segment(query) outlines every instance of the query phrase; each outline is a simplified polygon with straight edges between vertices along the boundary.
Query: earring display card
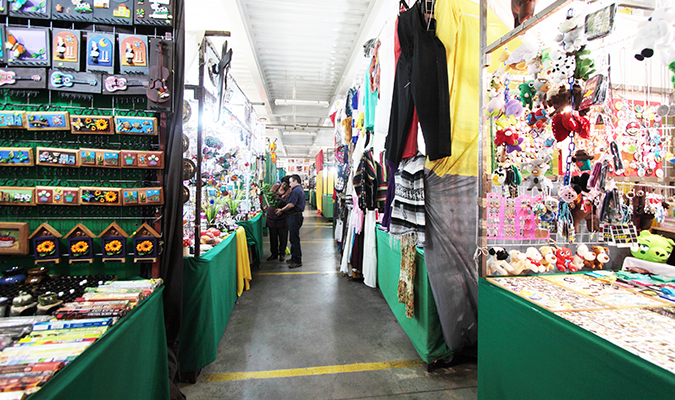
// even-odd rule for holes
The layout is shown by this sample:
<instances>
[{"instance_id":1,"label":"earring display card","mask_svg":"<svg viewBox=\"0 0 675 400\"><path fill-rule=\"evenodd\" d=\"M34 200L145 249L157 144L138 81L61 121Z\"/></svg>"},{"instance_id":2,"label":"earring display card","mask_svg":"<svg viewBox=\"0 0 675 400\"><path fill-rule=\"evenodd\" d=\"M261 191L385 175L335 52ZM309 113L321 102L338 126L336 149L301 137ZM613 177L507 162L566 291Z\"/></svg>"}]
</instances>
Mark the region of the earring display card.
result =
<instances>
[{"instance_id":1,"label":"earring display card","mask_svg":"<svg viewBox=\"0 0 675 400\"><path fill-rule=\"evenodd\" d=\"M36 151L37 155L37 165L67 167L79 167L78 150L76 149L67 149L53 148L37 147Z\"/></svg>"},{"instance_id":2,"label":"earring display card","mask_svg":"<svg viewBox=\"0 0 675 400\"><path fill-rule=\"evenodd\" d=\"M0 187L0 205L11 205L32 206L36 204L35 199L35 189L31 187Z\"/></svg>"},{"instance_id":3,"label":"earring display card","mask_svg":"<svg viewBox=\"0 0 675 400\"><path fill-rule=\"evenodd\" d=\"M103 77L103 94L114 95L134 95L145 96L149 85L149 79L147 75L108 75Z\"/></svg>"},{"instance_id":4,"label":"earring display card","mask_svg":"<svg viewBox=\"0 0 675 400\"><path fill-rule=\"evenodd\" d=\"M26 166L35 166L35 161L33 155L33 149L29 147L0 147L0 166L12 167L13 166L21 167Z\"/></svg>"},{"instance_id":5,"label":"earring display card","mask_svg":"<svg viewBox=\"0 0 675 400\"><path fill-rule=\"evenodd\" d=\"M114 134L114 124L112 116L77 115L70 115L71 133L76 134L96 134L107 135Z\"/></svg>"},{"instance_id":6,"label":"earring display card","mask_svg":"<svg viewBox=\"0 0 675 400\"><path fill-rule=\"evenodd\" d=\"M80 149L80 160L81 166L112 168L121 168L120 157L120 151L118 150L85 149Z\"/></svg>"},{"instance_id":7,"label":"earring display card","mask_svg":"<svg viewBox=\"0 0 675 400\"><path fill-rule=\"evenodd\" d=\"M66 112L27 112L26 116L27 120L27 130L70 130L69 112L65 111Z\"/></svg>"},{"instance_id":8,"label":"earring display card","mask_svg":"<svg viewBox=\"0 0 675 400\"><path fill-rule=\"evenodd\" d=\"M5 48L7 53L6 57L8 65L15 66L34 66L32 67L42 66L49 67L51 59L50 57L49 32L48 28L39 28L35 27L27 28L10 26L6 28Z\"/></svg>"},{"instance_id":9,"label":"earring display card","mask_svg":"<svg viewBox=\"0 0 675 400\"><path fill-rule=\"evenodd\" d=\"M121 134L140 135L158 135L157 124L157 118L153 117L138 117L116 116L115 119L116 132Z\"/></svg>"},{"instance_id":10,"label":"earring display card","mask_svg":"<svg viewBox=\"0 0 675 400\"><path fill-rule=\"evenodd\" d=\"M52 0L52 19L79 22L88 22L92 21L93 15L93 4L92 0Z\"/></svg>"},{"instance_id":11,"label":"earring display card","mask_svg":"<svg viewBox=\"0 0 675 400\"><path fill-rule=\"evenodd\" d=\"M130 205L128 206L136 205L140 206L149 205L161 205L164 203L163 194L163 189L161 188L145 188L123 189L123 205Z\"/></svg>"},{"instance_id":12,"label":"earring display card","mask_svg":"<svg viewBox=\"0 0 675 400\"><path fill-rule=\"evenodd\" d=\"M48 88L52 90L84 93L101 94L101 79L100 75L86 72L82 72L50 70L50 76Z\"/></svg>"},{"instance_id":13,"label":"earring display card","mask_svg":"<svg viewBox=\"0 0 675 400\"><path fill-rule=\"evenodd\" d=\"M22 111L0 111L0 129L18 129L26 127L26 113Z\"/></svg>"},{"instance_id":14,"label":"earring display card","mask_svg":"<svg viewBox=\"0 0 675 400\"><path fill-rule=\"evenodd\" d=\"M135 25L171 26L173 21L174 0L135 0L135 9L136 9L134 21Z\"/></svg>"},{"instance_id":15,"label":"earring display card","mask_svg":"<svg viewBox=\"0 0 675 400\"><path fill-rule=\"evenodd\" d=\"M115 36L112 34L92 33L88 33L87 41L86 64L86 72L101 72L109 74L114 74L115 42Z\"/></svg>"},{"instance_id":16,"label":"earring display card","mask_svg":"<svg viewBox=\"0 0 675 400\"><path fill-rule=\"evenodd\" d=\"M115 25L132 25L133 21L134 5L133 0L93 0L94 11L93 16L93 22Z\"/></svg>"},{"instance_id":17,"label":"earring display card","mask_svg":"<svg viewBox=\"0 0 675 400\"><path fill-rule=\"evenodd\" d=\"M117 188L98 188L80 187L80 197L81 205L98 205L117 206L121 205L121 198L120 200L121 189Z\"/></svg>"},{"instance_id":18,"label":"earring display card","mask_svg":"<svg viewBox=\"0 0 675 400\"><path fill-rule=\"evenodd\" d=\"M51 0L14 0L9 6L9 15L15 17L39 19L51 19Z\"/></svg>"},{"instance_id":19,"label":"earring display card","mask_svg":"<svg viewBox=\"0 0 675 400\"><path fill-rule=\"evenodd\" d=\"M7 89L46 89L47 85L46 72L44 68L7 68L3 69L0 69L0 88Z\"/></svg>"},{"instance_id":20,"label":"earring display card","mask_svg":"<svg viewBox=\"0 0 675 400\"><path fill-rule=\"evenodd\" d=\"M144 35L138 35L118 34L120 50L119 52L121 72L125 74L131 73L148 74L148 38Z\"/></svg>"},{"instance_id":21,"label":"earring display card","mask_svg":"<svg viewBox=\"0 0 675 400\"><path fill-rule=\"evenodd\" d=\"M164 153L161 151L142 151L122 150L122 167L138 168L161 169L164 167Z\"/></svg>"},{"instance_id":22,"label":"earring display card","mask_svg":"<svg viewBox=\"0 0 675 400\"><path fill-rule=\"evenodd\" d=\"M42 186L35 187L37 205L71 205L75 206L80 204L79 197L79 188L75 187L64 187Z\"/></svg>"},{"instance_id":23,"label":"earring display card","mask_svg":"<svg viewBox=\"0 0 675 400\"><path fill-rule=\"evenodd\" d=\"M152 38L149 43L150 65L149 73L150 79L149 87L147 93L149 108L164 111L171 111L172 103L170 100L173 92L173 79L170 71L173 65L173 60L174 42L158 38Z\"/></svg>"},{"instance_id":24,"label":"earring display card","mask_svg":"<svg viewBox=\"0 0 675 400\"><path fill-rule=\"evenodd\" d=\"M71 69L77 71L81 70L80 56L81 32L77 30L52 29L52 65L54 68Z\"/></svg>"}]
</instances>

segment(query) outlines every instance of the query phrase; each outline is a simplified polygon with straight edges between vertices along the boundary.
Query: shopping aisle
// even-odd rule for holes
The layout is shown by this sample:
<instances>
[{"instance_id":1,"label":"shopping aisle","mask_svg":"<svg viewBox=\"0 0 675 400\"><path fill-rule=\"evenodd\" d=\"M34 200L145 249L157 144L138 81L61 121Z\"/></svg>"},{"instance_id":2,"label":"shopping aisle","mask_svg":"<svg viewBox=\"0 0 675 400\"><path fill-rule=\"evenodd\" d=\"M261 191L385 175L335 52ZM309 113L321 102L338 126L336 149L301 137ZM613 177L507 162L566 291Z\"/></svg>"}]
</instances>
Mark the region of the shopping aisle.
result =
<instances>
[{"instance_id":1,"label":"shopping aisle","mask_svg":"<svg viewBox=\"0 0 675 400\"><path fill-rule=\"evenodd\" d=\"M217 360L203 370L197 384L184 386L181 390L192 400L205 399L364 399L370 398L413 399L476 399L476 364L467 364L427 373L419 357L378 290L368 288L361 282L349 281L337 273L339 257L332 239L331 224L317 214L315 210L307 210L301 232L304 267L290 271L285 262L263 262L261 269L254 270L251 290L244 293L237 302L219 346ZM269 239L265 238L265 258L269 257Z\"/></svg>"}]
</instances>

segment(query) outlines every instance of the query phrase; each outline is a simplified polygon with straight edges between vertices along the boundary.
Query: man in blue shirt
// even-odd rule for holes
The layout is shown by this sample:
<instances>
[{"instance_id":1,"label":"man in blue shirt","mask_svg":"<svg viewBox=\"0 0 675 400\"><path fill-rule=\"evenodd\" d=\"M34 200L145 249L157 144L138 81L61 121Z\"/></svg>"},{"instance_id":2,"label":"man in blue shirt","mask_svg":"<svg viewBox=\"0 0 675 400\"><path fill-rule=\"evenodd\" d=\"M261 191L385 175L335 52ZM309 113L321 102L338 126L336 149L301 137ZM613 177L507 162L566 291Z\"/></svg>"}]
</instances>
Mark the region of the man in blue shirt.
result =
<instances>
[{"instance_id":1,"label":"man in blue shirt","mask_svg":"<svg viewBox=\"0 0 675 400\"><path fill-rule=\"evenodd\" d=\"M301 178L297 175L292 175L290 178L291 193L287 201L287 205L280 209L276 210L277 216L284 212L288 215L287 224L290 236L291 248L291 259L286 262L290 263L289 268L297 268L302 266L302 257L299 232L304 220L303 213L305 206L305 196L304 191L301 185Z\"/></svg>"}]
</instances>

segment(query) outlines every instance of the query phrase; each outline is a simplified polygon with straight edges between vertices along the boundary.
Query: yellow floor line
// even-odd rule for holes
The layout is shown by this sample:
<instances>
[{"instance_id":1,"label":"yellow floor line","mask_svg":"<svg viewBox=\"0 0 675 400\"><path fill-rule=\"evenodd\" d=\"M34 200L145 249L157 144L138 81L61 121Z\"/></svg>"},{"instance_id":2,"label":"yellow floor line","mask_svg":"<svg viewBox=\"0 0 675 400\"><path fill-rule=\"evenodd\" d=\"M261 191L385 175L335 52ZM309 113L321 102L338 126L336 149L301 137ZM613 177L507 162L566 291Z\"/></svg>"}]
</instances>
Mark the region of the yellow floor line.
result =
<instances>
[{"instance_id":1,"label":"yellow floor line","mask_svg":"<svg viewBox=\"0 0 675 400\"><path fill-rule=\"evenodd\" d=\"M264 371L212 374L203 375L204 382L219 382L247 380L307 376L334 374L382 370L404 368L409 368L418 367L423 365L423 361L419 360L409 360L405 361L380 362L372 363L359 363L344 365L313 367L308 368L288 369Z\"/></svg>"},{"instance_id":2,"label":"yellow floor line","mask_svg":"<svg viewBox=\"0 0 675 400\"><path fill-rule=\"evenodd\" d=\"M291 272L269 273L256 273L253 275L263 275L261 276L268 275L299 275L320 274L329 274L340 273L340 271L310 271L308 272Z\"/></svg>"}]
</instances>

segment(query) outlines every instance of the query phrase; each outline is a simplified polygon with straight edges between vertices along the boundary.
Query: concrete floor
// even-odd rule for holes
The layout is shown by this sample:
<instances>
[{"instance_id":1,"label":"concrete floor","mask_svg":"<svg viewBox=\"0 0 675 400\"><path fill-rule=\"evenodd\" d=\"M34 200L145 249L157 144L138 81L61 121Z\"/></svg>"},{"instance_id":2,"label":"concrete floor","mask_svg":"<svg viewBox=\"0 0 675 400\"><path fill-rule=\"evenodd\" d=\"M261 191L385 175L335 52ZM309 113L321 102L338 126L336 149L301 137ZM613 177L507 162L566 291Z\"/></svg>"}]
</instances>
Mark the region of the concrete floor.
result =
<instances>
[{"instance_id":1,"label":"concrete floor","mask_svg":"<svg viewBox=\"0 0 675 400\"><path fill-rule=\"evenodd\" d=\"M254 269L251 290L244 292L237 302L219 346L217 360L202 370L196 385L182 385L181 389L190 400L207 399L364 399L378 398L395 399L476 399L476 363L471 363L427 372L414 348L393 315L378 289L370 289L360 281L349 281L336 272L339 268L339 255L333 242L331 224L308 208L301 232L303 256L303 267L289 271L286 263L263 261L261 269ZM269 238L265 238L264 258L269 257ZM406 363L392 365L387 363L399 361Z\"/></svg>"}]
</instances>

